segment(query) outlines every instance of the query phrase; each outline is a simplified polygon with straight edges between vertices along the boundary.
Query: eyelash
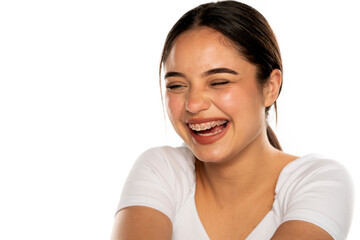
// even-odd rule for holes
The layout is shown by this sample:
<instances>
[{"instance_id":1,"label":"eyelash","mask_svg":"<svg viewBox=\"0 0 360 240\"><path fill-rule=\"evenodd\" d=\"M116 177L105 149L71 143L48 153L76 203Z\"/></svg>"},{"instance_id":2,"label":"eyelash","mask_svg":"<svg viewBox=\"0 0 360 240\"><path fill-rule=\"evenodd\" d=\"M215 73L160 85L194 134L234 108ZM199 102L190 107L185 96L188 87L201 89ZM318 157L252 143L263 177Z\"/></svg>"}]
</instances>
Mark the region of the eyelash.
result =
<instances>
[{"instance_id":1,"label":"eyelash","mask_svg":"<svg viewBox=\"0 0 360 240\"><path fill-rule=\"evenodd\" d=\"M167 89L171 91L171 90L175 90L180 89L186 86L179 84L172 84L174 85L170 85L166 86ZM214 87L228 84L231 81L219 81L215 82L209 84Z\"/></svg>"},{"instance_id":2,"label":"eyelash","mask_svg":"<svg viewBox=\"0 0 360 240\"><path fill-rule=\"evenodd\" d=\"M175 85L170 85L166 87L167 89L172 90L178 89L185 86L178 84L173 84Z\"/></svg>"},{"instance_id":3,"label":"eyelash","mask_svg":"<svg viewBox=\"0 0 360 240\"><path fill-rule=\"evenodd\" d=\"M215 86L224 85L229 83L229 81L218 81L220 82L215 82L210 84L211 86Z\"/></svg>"}]
</instances>

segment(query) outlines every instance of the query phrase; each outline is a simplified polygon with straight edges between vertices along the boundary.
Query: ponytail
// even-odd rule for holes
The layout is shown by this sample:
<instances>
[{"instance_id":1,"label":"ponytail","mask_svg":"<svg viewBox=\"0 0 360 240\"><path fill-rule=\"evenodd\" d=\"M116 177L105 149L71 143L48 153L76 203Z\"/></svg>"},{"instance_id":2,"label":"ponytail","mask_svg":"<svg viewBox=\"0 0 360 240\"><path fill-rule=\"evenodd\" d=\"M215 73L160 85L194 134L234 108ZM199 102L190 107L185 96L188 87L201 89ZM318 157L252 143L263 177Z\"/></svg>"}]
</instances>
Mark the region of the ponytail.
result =
<instances>
[{"instance_id":1,"label":"ponytail","mask_svg":"<svg viewBox=\"0 0 360 240\"><path fill-rule=\"evenodd\" d=\"M274 132L271 127L270 127L268 123L267 126L267 131L266 129L268 139L271 145L275 148L281 151L282 151L282 148Z\"/></svg>"}]
</instances>

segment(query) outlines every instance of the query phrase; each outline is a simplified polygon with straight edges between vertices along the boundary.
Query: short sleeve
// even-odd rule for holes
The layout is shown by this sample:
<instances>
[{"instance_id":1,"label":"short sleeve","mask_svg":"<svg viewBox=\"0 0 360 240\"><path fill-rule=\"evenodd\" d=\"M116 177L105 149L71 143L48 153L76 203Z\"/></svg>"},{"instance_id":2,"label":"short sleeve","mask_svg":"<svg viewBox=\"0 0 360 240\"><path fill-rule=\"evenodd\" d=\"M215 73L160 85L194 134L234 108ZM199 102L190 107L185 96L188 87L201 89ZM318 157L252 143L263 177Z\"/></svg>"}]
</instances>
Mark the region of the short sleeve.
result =
<instances>
[{"instance_id":1,"label":"short sleeve","mask_svg":"<svg viewBox=\"0 0 360 240\"><path fill-rule=\"evenodd\" d=\"M118 211L126 207L133 206L146 206L157 210L168 216L173 223L174 216L174 196L172 182L172 177L169 170L169 167L160 149L153 148L143 153L137 160L133 166L125 182L117 209Z\"/></svg>"},{"instance_id":2,"label":"short sleeve","mask_svg":"<svg viewBox=\"0 0 360 240\"><path fill-rule=\"evenodd\" d=\"M343 166L336 162L331 160L316 160L305 163L296 170L294 175L290 177L291 185L291 191L289 191L287 202L282 221L283 222L291 220L302 220L313 223L326 231L336 240L345 240L351 224L353 208L353 187L351 178L348 172Z\"/></svg>"}]
</instances>

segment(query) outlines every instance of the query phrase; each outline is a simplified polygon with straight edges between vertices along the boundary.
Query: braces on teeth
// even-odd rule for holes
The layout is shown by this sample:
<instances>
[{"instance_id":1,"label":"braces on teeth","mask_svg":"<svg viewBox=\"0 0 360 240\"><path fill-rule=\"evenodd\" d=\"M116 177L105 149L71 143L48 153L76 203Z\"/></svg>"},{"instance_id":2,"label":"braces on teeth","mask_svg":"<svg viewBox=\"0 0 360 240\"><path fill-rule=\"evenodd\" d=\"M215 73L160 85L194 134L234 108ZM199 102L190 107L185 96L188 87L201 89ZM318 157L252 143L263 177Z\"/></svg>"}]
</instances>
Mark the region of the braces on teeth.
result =
<instances>
[{"instance_id":1,"label":"braces on teeth","mask_svg":"<svg viewBox=\"0 0 360 240\"><path fill-rule=\"evenodd\" d=\"M198 124L189 124L189 126L192 130L197 131L201 131L205 130L210 129L216 126L219 126L227 122L227 120L217 120L219 121L214 121Z\"/></svg>"}]
</instances>

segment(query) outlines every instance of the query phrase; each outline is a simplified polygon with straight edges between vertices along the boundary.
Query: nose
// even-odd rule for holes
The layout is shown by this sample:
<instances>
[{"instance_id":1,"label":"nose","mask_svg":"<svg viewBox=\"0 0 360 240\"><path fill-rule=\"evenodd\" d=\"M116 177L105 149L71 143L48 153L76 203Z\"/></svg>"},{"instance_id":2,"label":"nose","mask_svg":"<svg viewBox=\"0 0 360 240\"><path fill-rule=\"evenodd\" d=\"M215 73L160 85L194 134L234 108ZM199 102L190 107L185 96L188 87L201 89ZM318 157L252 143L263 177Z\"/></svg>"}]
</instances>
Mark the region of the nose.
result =
<instances>
[{"instance_id":1,"label":"nose","mask_svg":"<svg viewBox=\"0 0 360 240\"><path fill-rule=\"evenodd\" d=\"M186 110L191 113L197 113L207 109L210 107L210 102L208 97L205 92L198 89L193 89L189 91L186 102Z\"/></svg>"}]
</instances>

